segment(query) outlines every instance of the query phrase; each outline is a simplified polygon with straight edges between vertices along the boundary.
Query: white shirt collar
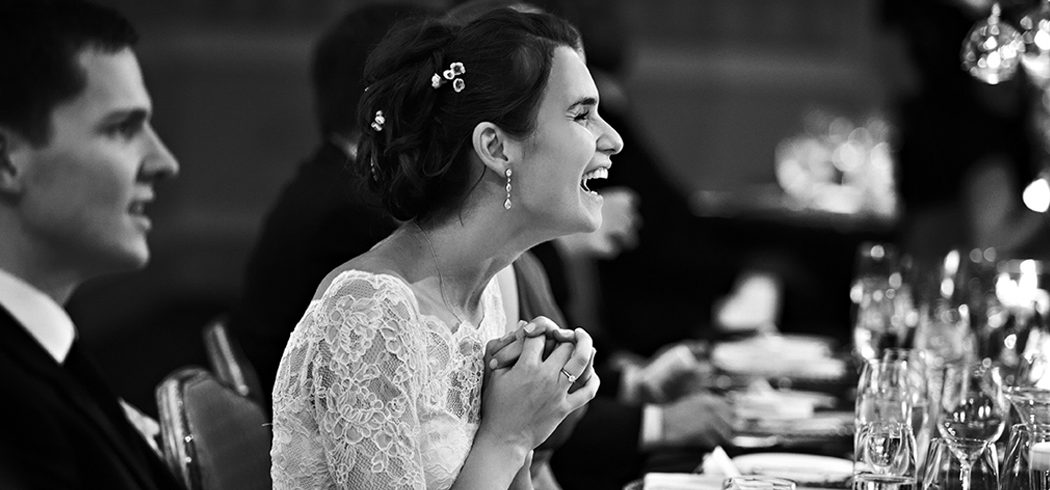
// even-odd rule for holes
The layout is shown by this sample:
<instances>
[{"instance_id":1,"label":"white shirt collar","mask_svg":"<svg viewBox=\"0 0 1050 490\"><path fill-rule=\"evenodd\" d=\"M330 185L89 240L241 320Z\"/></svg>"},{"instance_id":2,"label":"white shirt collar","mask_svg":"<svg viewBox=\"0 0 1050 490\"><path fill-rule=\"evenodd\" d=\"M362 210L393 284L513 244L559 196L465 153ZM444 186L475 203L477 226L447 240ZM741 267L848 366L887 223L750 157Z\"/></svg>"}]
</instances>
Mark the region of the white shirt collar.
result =
<instances>
[{"instance_id":1,"label":"white shirt collar","mask_svg":"<svg viewBox=\"0 0 1050 490\"><path fill-rule=\"evenodd\" d=\"M45 349L59 363L64 362L76 335L75 328L71 319L63 308L50 297L38 289L0 268L0 305L8 311Z\"/></svg>"}]
</instances>

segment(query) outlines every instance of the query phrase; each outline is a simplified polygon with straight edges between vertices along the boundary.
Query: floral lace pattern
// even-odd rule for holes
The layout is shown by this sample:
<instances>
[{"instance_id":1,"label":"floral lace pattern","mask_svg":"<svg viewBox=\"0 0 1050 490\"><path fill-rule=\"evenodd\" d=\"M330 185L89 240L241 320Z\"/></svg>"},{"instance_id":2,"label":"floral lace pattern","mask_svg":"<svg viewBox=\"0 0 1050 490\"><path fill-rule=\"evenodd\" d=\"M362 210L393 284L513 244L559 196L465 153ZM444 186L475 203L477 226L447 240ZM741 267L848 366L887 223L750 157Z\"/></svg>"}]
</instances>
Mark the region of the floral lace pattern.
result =
<instances>
[{"instance_id":1,"label":"floral lace pattern","mask_svg":"<svg viewBox=\"0 0 1050 490\"><path fill-rule=\"evenodd\" d=\"M503 334L506 322L498 285L493 280L482 294L483 320L478 328L466 323L454 327L421 312L415 296L407 284L395 276L352 270L341 273L318 300L313 301L291 335L282 358L273 394L273 419L272 476L275 489L353 488L358 489L443 489L452 486L469 451L479 422L484 343Z\"/></svg>"}]
</instances>

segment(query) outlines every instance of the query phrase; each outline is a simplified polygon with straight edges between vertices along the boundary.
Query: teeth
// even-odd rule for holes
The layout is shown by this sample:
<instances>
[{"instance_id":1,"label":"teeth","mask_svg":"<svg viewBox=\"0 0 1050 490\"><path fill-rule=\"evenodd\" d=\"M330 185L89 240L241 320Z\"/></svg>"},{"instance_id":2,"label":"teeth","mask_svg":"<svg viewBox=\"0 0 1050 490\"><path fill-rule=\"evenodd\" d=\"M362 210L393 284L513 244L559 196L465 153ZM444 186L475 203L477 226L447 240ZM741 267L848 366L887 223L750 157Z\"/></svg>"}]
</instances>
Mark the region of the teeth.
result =
<instances>
[{"instance_id":1,"label":"teeth","mask_svg":"<svg viewBox=\"0 0 1050 490\"><path fill-rule=\"evenodd\" d=\"M588 181L592 179L604 179L608 178L608 168L601 167L593 170L584 174L581 180L581 187L586 191L594 193L594 191L591 191L588 186Z\"/></svg>"}]
</instances>

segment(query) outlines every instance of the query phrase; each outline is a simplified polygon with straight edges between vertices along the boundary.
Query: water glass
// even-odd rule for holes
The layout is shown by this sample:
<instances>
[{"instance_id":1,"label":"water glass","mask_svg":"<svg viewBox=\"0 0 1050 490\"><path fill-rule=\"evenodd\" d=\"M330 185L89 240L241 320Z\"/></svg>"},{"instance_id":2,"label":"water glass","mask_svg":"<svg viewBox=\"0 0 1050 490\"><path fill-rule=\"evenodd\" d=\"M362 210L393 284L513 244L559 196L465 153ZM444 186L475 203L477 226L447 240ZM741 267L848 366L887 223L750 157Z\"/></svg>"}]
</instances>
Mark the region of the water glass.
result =
<instances>
[{"instance_id":1,"label":"water glass","mask_svg":"<svg viewBox=\"0 0 1050 490\"><path fill-rule=\"evenodd\" d=\"M914 479L916 475L916 448L915 439L909 424L897 422L876 422L865 423L862 427L858 427L855 468L855 475L872 474L876 475L901 477Z\"/></svg>"},{"instance_id":2,"label":"water glass","mask_svg":"<svg viewBox=\"0 0 1050 490\"><path fill-rule=\"evenodd\" d=\"M903 360L873 360L866 363L860 377L855 412L854 475L871 474L915 478L917 471L916 445L913 415L917 413L922 417L922 408L913 411L913 400L917 397L921 398L921 389L915 385L917 378L910 371L908 363Z\"/></svg>"},{"instance_id":3,"label":"water glass","mask_svg":"<svg viewBox=\"0 0 1050 490\"><path fill-rule=\"evenodd\" d=\"M930 386L931 370L927 361L925 351L917 349L908 349L895 348L884 351L883 362L902 362L906 364L908 401L911 411L910 422L916 445L916 467L921 469L933 430L930 422L936 414L932 410L936 405L931 403Z\"/></svg>"},{"instance_id":4,"label":"water glass","mask_svg":"<svg viewBox=\"0 0 1050 490\"><path fill-rule=\"evenodd\" d=\"M941 438L937 438L931 441L922 480L920 486L921 490L952 490L961 488L961 467L958 459L953 456L950 448L945 440ZM971 490L999 490L998 459L995 445L990 443L978 457L971 470ZM1003 486L1002 488L1016 488Z\"/></svg>"},{"instance_id":5,"label":"water glass","mask_svg":"<svg viewBox=\"0 0 1050 490\"><path fill-rule=\"evenodd\" d=\"M1014 424L1010 430L1010 436L1004 461L1002 466L1001 487L1005 489L1022 488L1041 488L1037 485L1031 484L1046 480L1048 472L1038 464L1032 464L1032 454L1034 446L1045 447L1050 446L1050 425L1040 424Z\"/></svg>"},{"instance_id":6,"label":"water glass","mask_svg":"<svg viewBox=\"0 0 1050 490\"><path fill-rule=\"evenodd\" d=\"M758 475L743 476L731 477L724 480L722 486L723 490L796 490L796 484L789 480L767 476Z\"/></svg>"}]
</instances>

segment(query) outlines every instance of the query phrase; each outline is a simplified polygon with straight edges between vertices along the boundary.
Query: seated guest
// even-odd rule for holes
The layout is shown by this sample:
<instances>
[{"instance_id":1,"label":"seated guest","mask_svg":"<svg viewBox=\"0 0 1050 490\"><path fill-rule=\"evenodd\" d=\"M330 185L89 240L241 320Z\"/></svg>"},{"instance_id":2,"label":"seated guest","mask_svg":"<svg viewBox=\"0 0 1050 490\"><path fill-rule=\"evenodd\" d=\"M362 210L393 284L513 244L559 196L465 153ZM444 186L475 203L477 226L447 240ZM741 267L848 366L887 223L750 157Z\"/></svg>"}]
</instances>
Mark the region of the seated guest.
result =
<instances>
[{"instance_id":1,"label":"seated guest","mask_svg":"<svg viewBox=\"0 0 1050 490\"><path fill-rule=\"evenodd\" d=\"M0 419L6 421L0 443L0 488L37 488L176 489L180 487L156 453L156 446L129 418L138 414L114 395L77 338L77 331L62 306L81 283L94 277L142 268L150 258L146 237L152 225L145 211L155 197L154 183L177 173L178 165L150 125L151 103L132 47L138 36L127 20L113 10L78 1L14 0L0 3L0 56L9 67L0 73L0 383Z\"/></svg>"}]
</instances>

